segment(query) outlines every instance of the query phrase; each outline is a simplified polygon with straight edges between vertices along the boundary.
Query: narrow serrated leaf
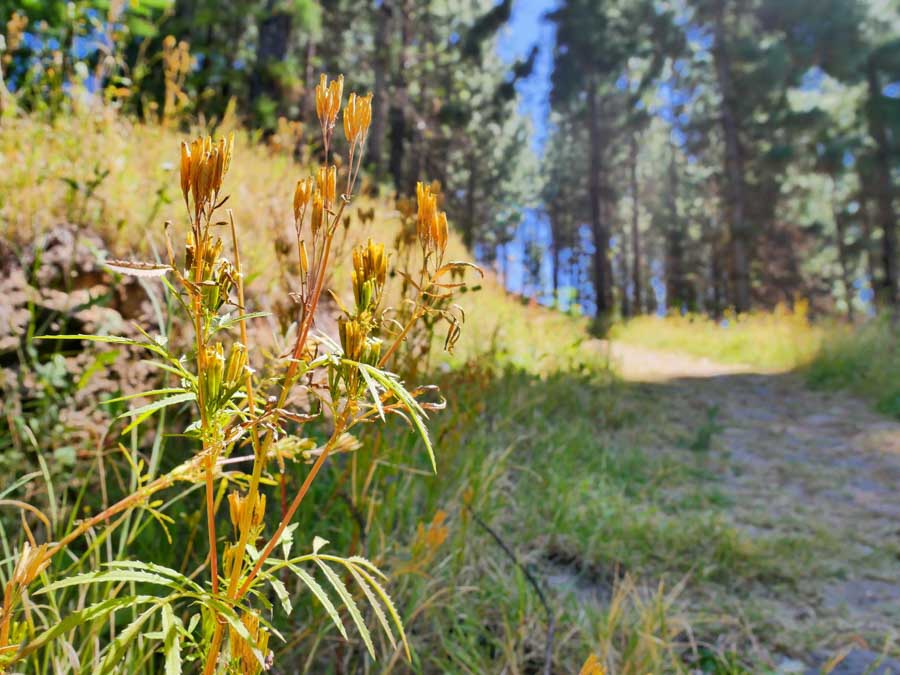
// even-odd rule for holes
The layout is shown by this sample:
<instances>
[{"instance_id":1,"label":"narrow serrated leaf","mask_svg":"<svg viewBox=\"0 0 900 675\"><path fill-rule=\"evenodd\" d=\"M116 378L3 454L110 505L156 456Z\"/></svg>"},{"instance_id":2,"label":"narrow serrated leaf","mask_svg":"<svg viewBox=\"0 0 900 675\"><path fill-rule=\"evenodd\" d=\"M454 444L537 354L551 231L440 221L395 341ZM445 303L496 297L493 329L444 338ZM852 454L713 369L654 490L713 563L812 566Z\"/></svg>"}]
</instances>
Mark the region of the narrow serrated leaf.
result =
<instances>
[{"instance_id":1,"label":"narrow serrated leaf","mask_svg":"<svg viewBox=\"0 0 900 675\"><path fill-rule=\"evenodd\" d=\"M289 615L292 611L292 606L288 591L282 582L275 576L269 576L269 582L272 586L277 598L278 598L285 613Z\"/></svg>"},{"instance_id":2,"label":"narrow serrated leaf","mask_svg":"<svg viewBox=\"0 0 900 675\"><path fill-rule=\"evenodd\" d=\"M315 596L323 606L329 616L341 635L346 640L348 637L345 628L332 602L322 587L308 572L297 566L289 564L288 567L309 589Z\"/></svg>"},{"instance_id":3,"label":"narrow serrated leaf","mask_svg":"<svg viewBox=\"0 0 900 675\"><path fill-rule=\"evenodd\" d=\"M105 674L113 671L118 665L130 643L137 638L143 625L154 615L164 601L161 601L138 615L122 632L117 635L115 640L109 645L103 662L101 668L101 673Z\"/></svg>"},{"instance_id":4,"label":"narrow serrated leaf","mask_svg":"<svg viewBox=\"0 0 900 675\"><path fill-rule=\"evenodd\" d=\"M315 561L339 596L350 614L372 658L376 660L376 656L370 633L354 600L341 579L331 568L319 559L315 557Z\"/></svg>"},{"instance_id":5,"label":"narrow serrated leaf","mask_svg":"<svg viewBox=\"0 0 900 675\"><path fill-rule=\"evenodd\" d=\"M128 417L140 416L148 413L152 413L160 409L183 402L192 401L196 399L196 394L193 392L186 392L164 398L125 412L119 415L117 419Z\"/></svg>"},{"instance_id":6,"label":"narrow serrated leaf","mask_svg":"<svg viewBox=\"0 0 900 675\"><path fill-rule=\"evenodd\" d=\"M372 398L374 404L382 421L385 421L385 415L379 392L375 381L365 368L358 368L359 372L362 374Z\"/></svg>"},{"instance_id":7,"label":"narrow serrated leaf","mask_svg":"<svg viewBox=\"0 0 900 675\"><path fill-rule=\"evenodd\" d=\"M144 348L167 358L169 357L168 353L159 345L155 343L145 342L141 342L133 339L116 336L107 336L84 334L67 334L63 335L49 335L37 336L33 339L48 340L83 340L97 342L135 346Z\"/></svg>"},{"instance_id":8,"label":"narrow serrated leaf","mask_svg":"<svg viewBox=\"0 0 900 675\"><path fill-rule=\"evenodd\" d=\"M374 577L361 567L357 565L357 570L373 588L383 602L389 613L397 629L404 647L407 659L411 661L411 655L410 650L402 620L392 600L387 592L381 584ZM384 577L383 573L366 560L362 558L380 575Z\"/></svg>"},{"instance_id":9,"label":"narrow serrated leaf","mask_svg":"<svg viewBox=\"0 0 900 675\"><path fill-rule=\"evenodd\" d=\"M379 601L366 582L359 571L352 564L346 563L344 565L353 577L359 587L363 592L377 619L386 635L392 647L396 649L397 644L391 628L389 624Z\"/></svg>"},{"instance_id":10,"label":"narrow serrated leaf","mask_svg":"<svg viewBox=\"0 0 900 675\"><path fill-rule=\"evenodd\" d=\"M35 594L41 594L73 586L107 583L131 582L138 583L149 583L175 589L181 588L181 584L174 579L154 573L138 570L120 569L116 570L86 573L65 578L50 584L38 590Z\"/></svg>"},{"instance_id":11,"label":"narrow serrated leaf","mask_svg":"<svg viewBox=\"0 0 900 675\"><path fill-rule=\"evenodd\" d=\"M182 669L181 644L181 637L178 630L180 622L175 616L171 604L165 604L162 609L162 623L164 638L165 675L181 675Z\"/></svg>"},{"instance_id":12,"label":"narrow serrated leaf","mask_svg":"<svg viewBox=\"0 0 900 675\"><path fill-rule=\"evenodd\" d=\"M111 598L71 613L59 621L54 623L49 629L42 633L31 643L31 647L39 647L52 641L61 635L78 626L84 625L99 619L103 619L111 613L121 608L138 606L139 605L158 601L158 596L134 596Z\"/></svg>"},{"instance_id":13,"label":"narrow serrated leaf","mask_svg":"<svg viewBox=\"0 0 900 675\"><path fill-rule=\"evenodd\" d=\"M397 397L406 408L413 423L424 443L430 459L434 473L436 473L436 462L432 444L427 430L422 419L427 419L427 415L415 399L397 379L370 365L359 363L359 369L364 369L383 386Z\"/></svg>"},{"instance_id":14,"label":"narrow serrated leaf","mask_svg":"<svg viewBox=\"0 0 900 675\"><path fill-rule=\"evenodd\" d=\"M142 397L150 397L168 394L184 393L187 391L182 388L166 388L164 389L160 389L138 392L101 401L101 405L106 405Z\"/></svg>"}]
</instances>

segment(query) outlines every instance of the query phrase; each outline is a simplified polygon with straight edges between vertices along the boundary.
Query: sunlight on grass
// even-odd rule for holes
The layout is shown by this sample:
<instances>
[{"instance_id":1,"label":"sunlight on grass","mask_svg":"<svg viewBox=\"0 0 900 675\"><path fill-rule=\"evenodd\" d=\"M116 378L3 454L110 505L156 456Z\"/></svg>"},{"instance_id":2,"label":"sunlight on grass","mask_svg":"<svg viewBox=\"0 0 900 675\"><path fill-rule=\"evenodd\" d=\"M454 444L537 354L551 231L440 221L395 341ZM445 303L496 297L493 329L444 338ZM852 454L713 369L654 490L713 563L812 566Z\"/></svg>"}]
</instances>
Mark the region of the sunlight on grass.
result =
<instances>
[{"instance_id":1,"label":"sunlight on grass","mask_svg":"<svg viewBox=\"0 0 900 675\"><path fill-rule=\"evenodd\" d=\"M799 301L793 310L780 304L773 312L754 312L738 316L730 312L720 321L696 314L640 317L615 325L611 332L611 339L655 349L683 352L720 362L742 364L768 370L790 370L809 363L816 355L827 331L825 327L809 322L806 304Z\"/></svg>"},{"instance_id":2,"label":"sunlight on grass","mask_svg":"<svg viewBox=\"0 0 900 675\"><path fill-rule=\"evenodd\" d=\"M831 334L825 339L819 352L809 365L807 372L809 382L814 386L827 389L849 389L874 401L881 412L900 418L900 336L888 316L867 324L854 332L840 331Z\"/></svg>"}]
</instances>

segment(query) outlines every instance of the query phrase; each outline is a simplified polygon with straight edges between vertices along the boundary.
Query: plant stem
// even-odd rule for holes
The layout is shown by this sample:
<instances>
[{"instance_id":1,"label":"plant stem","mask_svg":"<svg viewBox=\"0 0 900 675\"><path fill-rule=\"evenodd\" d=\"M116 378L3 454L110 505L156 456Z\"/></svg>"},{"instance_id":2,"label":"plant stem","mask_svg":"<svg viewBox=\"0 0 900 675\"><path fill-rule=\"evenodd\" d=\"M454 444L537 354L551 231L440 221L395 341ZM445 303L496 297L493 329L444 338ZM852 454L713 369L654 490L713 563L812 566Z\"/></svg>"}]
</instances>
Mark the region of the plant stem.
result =
<instances>
[{"instance_id":1,"label":"plant stem","mask_svg":"<svg viewBox=\"0 0 900 675\"><path fill-rule=\"evenodd\" d=\"M423 313L423 308L419 307L413 314L410 320L403 329L389 349L381 358L378 363L378 367L382 368L393 354L411 329L419 319Z\"/></svg>"},{"instance_id":2,"label":"plant stem","mask_svg":"<svg viewBox=\"0 0 900 675\"><path fill-rule=\"evenodd\" d=\"M276 546L283 532L302 502L312 483L343 431L350 411L346 408L336 423L331 437L307 475L301 487L273 535L262 551L256 563L240 588L235 599L239 600L246 593L254 579L258 574L264 563Z\"/></svg>"}]
</instances>

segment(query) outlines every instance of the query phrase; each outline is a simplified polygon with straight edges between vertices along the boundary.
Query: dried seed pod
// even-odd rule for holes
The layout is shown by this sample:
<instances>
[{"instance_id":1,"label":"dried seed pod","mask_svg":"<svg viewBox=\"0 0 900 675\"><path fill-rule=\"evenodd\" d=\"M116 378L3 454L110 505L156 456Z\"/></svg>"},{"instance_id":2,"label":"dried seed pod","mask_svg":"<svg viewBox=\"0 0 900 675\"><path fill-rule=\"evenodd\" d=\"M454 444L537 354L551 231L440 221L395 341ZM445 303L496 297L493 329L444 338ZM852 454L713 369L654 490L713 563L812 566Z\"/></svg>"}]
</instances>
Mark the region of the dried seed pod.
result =
<instances>
[{"instance_id":1,"label":"dried seed pod","mask_svg":"<svg viewBox=\"0 0 900 675\"><path fill-rule=\"evenodd\" d=\"M28 542L25 541L22 552L17 561L11 579L12 584L21 588L27 587L50 563L50 558L46 557L47 544L42 544L36 547L32 547Z\"/></svg>"},{"instance_id":2,"label":"dried seed pod","mask_svg":"<svg viewBox=\"0 0 900 675\"><path fill-rule=\"evenodd\" d=\"M304 277L308 274L309 268L309 264L307 251L305 243L306 242L301 240L299 247L299 253L301 272Z\"/></svg>"},{"instance_id":3,"label":"dried seed pod","mask_svg":"<svg viewBox=\"0 0 900 675\"><path fill-rule=\"evenodd\" d=\"M232 346L229 356L225 379L225 387L229 390L239 386L244 374L244 370L247 364L248 356L246 346L239 342L235 342Z\"/></svg>"},{"instance_id":4,"label":"dried seed pod","mask_svg":"<svg viewBox=\"0 0 900 675\"><path fill-rule=\"evenodd\" d=\"M431 246L432 236L436 229L437 213L437 199L431 190L431 186L427 185L422 182L417 182L417 234L423 249L429 250Z\"/></svg>"},{"instance_id":5,"label":"dried seed pod","mask_svg":"<svg viewBox=\"0 0 900 675\"><path fill-rule=\"evenodd\" d=\"M293 209L295 221L299 220L302 210L306 207L309 202L310 197L312 193L312 178L298 180L295 189L293 201Z\"/></svg>"},{"instance_id":6,"label":"dried seed pod","mask_svg":"<svg viewBox=\"0 0 900 675\"><path fill-rule=\"evenodd\" d=\"M321 124L330 131L334 126L341 104L343 88L343 74L329 83L327 74L321 74L319 83L316 88L315 92L316 98L316 112Z\"/></svg>"},{"instance_id":7,"label":"dried seed pod","mask_svg":"<svg viewBox=\"0 0 900 675\"><path fill-rule=\"evenodd\" d=\"M208 409L211 412L217 407L221 392L225 366L224 352L221 343L205 346L206 366L203 372L202 386L204 386L205 401Z\"/></svg>"},{"instance_id":8,"label":"dried seed pod","mask_svg":"<svg viewBox=\"0 0 900 675\"><path fill-rule=\"evenodd\" d=\"M185 201L187 202L189 194L191 182L191 156L190 149L187 143L182 140L181 145L180 180L181 188Z\"/></svg>"},{"instance_id":9,"label":"dried seed pod","mask_svg":"<svg viewBox=\"0 0 900 675\"><path fill-rule=\"evenodd\" d=\"M343 119L344 133L348 142L352 147L359 143L365 142L371 122L372 110L372 96L371 92L363 98L351 93L344 110Z\"/></svg>"},{"instance_id":10,"label":"dried seed pod","mask_svg":"<svg viewBox=\"0 0 900 675\"><path fill-rule=\"evenodd\" d=\"M362 322L355 319L341 319L338 323L340 339L343 352L346 358L355 361L359 361L364 347L367 331Z\"/></svg>"},{"instance_id":11,"label":"dried seed pod","mask_svg":"<svg viewBox=\"0 0 900 675\"><path fill-rule=\"evenodd\" d=\"M324 225L324 208L323 196L321 192L317 191L315 192L312 202L311 227L314 238Z\"/></svg>"}]
</instances>

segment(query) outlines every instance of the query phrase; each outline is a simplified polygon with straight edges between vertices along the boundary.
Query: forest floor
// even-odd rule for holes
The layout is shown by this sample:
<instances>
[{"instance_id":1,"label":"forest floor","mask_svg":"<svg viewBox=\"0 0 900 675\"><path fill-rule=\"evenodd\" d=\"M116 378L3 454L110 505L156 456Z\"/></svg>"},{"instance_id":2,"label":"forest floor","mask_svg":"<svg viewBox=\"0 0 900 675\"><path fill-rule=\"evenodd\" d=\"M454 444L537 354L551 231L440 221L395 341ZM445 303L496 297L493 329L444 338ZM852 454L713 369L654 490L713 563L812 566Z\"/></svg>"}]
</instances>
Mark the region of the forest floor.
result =
<instances>
[{"instance_id":1,"label":"forest floor","mask_svg":"<svg viewBox=\"0 0 900 675\"><path fill-rule=\"evenodd\" d=\"M897 645L873 644L877 639L890 639L900 623L900 423L872 412L870 405L845 393L812 392L796 374L772 372L624 344L596 343L609 354L612 366L630 386L653 400L663 419L636 425L653 431L636 442L653 451L684 456L685 447L693 450L727 505L722 511L733 526L751 539L797 543L779 547L788 583L756 584L740 605L740 613L748 615L746 625L769 625L772 634L763 640L768 659L809 666L856 646L857 654L846 657L843 668L855 673L859 658L882 651L896 653ZM900 672L899 661L886 664ZM701 604L719 604L714 597Z\"/></svg>"}]
</instances>

